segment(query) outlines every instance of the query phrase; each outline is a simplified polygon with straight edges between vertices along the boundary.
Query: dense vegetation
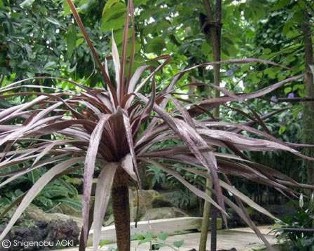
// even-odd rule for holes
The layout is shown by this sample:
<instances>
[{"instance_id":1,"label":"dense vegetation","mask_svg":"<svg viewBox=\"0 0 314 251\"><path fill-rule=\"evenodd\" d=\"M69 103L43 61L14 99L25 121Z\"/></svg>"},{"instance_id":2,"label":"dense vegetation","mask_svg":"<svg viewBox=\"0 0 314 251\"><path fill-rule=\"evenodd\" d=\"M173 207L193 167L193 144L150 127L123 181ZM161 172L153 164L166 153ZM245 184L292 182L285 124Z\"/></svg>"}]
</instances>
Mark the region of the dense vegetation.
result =
<instances>
[{"instance_id":1,"label":"dense vegetation","mask_svg":"<svg viewBox=\"0 0 314 251\"><path fill-rule=\"evenodd\" d=\"M211 16L211 7L219 7L220 1L205 0L191 3L188 9L185 2L169 0L154 1L134 0L134 9L131 1L110 0L106 1L86 0L75 1L79 17L69 1L46 1L32 0L18 1L0 0L0 74L1 94L0 98L1 147L2 151L0 169L1 179L0 204L5 205L22 203L9 225L14 223L25 207L34 199L34 203L46 209L52 208L61 201L79 208L73 183L74 177L84 176L84 194L83 213L85 224L82 234L81 251L86 246L86 235L91 223L89 207L94 208L94 221L101 222L107 204L108 190L113 198L117 228L123 232L128 224L125 218L129 217L122 207L127 207L116 194L124 194L126 199L130 178L133 185L140 187L147 174L143 166L160 177L172 176L195 194L210 201L224 214L225 204L234 209L254 229L253 224L241 210L243 202L267 215L271 215L230 185L245 193L252 184L271 185L281 192L298 197L299 192L310 195L314 185L314 163L303 155L314 157L313 148L303 146L314 143L313 42L314 5L311 0L272 0L222 1L221 17ZM192 186L186 181L195 182L189 177L196 177L204 184L204 178L212 178L215 201L199 189L199 183ZM107 184L97 186L95 206L90 201L91 179L96 176ZM220 55L215 54L213 29L220 40ZM226 194L226 190L236 195L237 199L231 201ZM245 188L242 184L243 177L253 182ZM289 153L268 153L272 150L284 150ZM38 186L45 189L35 198L37 191ZM292 153L302 157L292 161ZM219 81L221 87L217 87L217 68ZM125 235L120 233L120 240L125 240ZM81 164L84 159L86 155L84 169ZM221 64L209 63L222 60ZM49 193L53 187L55 194ZM122 245L121 251L128 249ZM97 244L99 235L94 240Z\"/></svg>"}]
</instances>

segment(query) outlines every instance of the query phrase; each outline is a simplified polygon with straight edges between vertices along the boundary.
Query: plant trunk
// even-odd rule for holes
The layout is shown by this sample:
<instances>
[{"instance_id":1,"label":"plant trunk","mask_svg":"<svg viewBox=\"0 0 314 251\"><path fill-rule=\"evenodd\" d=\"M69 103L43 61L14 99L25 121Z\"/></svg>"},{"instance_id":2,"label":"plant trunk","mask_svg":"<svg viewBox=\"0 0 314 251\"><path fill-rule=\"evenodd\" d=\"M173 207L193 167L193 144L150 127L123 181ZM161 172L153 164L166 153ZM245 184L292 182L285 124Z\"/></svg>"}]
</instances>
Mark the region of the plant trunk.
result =
<instances>
[{"instance_id":1,"label":"plant trunk","mask_svg":"<svg viewBox=\"0 0 314 251\"><path fill-rule=\"evenodd\" d=\"M207 238L208 231L210 223L210 214L211 210L210 203L206 201L205 201L203 209L203 215L201 229L200 243L199 247L199 251L204 251L206 250ZM210 178L207 178L206 181L206 187L205 187L207 196L208 195L211 196L210 186L211 187L212 187L212 183Z\"/></svg>"},{"instance_id":2,"label":"plant trunk","mask_svg":"<svg viewBox=\"0 0 314 251\"><path fill-rule=\"evenodd\" d=\"M117 246L119 251L130 251L130 215L129 196L128 181L129 177L127 173L123 170L119 168L115 175L114 181L111 193L112 199L112 204L114 219L116 234L117 242Z\"/></svg>"},{"instance_id":3,"label":"plant trunk","mask_svg":"<svg viewBox=\"0 0 314 251\"><path fill-rule=\"evenodd\" d=\"M212 44L213 58L214 61L221 61L221 30L222 0L215 0L215 10L213 10L210 0L203 0L204 5L206 12L207 19L204 27L202 28L204 33L206 25L208 28L208 34L205 34L210 43ZM213 205L211 210L209 202L205 201L203 213L202 227L201 232L199 251L206 251L207 235L209 225L211 222L211 251L216 251L217 247L217 212ZM220 85L220 64L214 64L214 84L219 87ZM219 117L219 106L214 111L214 117ZM220 96L219 90L215 89L215 98ZM211 181L208 177L206 181L206 187L208 184L211 188ZM212 196L210 189L206 189L206 193L210 196Z\"/></svg>"},{"instance_id":4,"label":"plant trunk","mask_svg":"<svg viewBox=\"0 0 314 251\"><path fill-rule=\"evenodd\" d=\"M314 98L314 82L313 73L311 69L311 65L314 69L313 43L311 31L310 16L309 14L305 9L304 14L304 20L302 26L303 38L304 42L305 62L305 77L304 81L306 94L306 98ZM310 102L306 102L304 105L304 110L303 114L304 118L303 123L303 142L307 144L314 144L314 101ZM307 172L307 184L314 184L314 161L305 160L305 165ZM309 156L314 157L314 148L307 148L304 153Z\"/></svg>"}]
</instances>

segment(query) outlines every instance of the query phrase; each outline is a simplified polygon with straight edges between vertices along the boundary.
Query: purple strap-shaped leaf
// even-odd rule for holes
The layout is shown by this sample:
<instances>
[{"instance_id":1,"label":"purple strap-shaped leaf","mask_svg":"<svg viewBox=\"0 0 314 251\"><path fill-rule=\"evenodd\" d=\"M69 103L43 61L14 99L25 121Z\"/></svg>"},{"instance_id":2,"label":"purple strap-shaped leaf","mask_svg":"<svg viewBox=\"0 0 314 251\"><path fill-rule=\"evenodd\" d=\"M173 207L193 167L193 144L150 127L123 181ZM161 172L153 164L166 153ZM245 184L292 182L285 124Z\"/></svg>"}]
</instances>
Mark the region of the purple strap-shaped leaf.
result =
<instances>
[{"instance_id":1,"label":"purple strap-shaped leaf","mask_svg":"<svg viewBox=\"0 0 314 251\"><path fill-rule=\"evenodd\" d=\"M204 192L200 190L193 185L191 184L187 181L177 172L169 168L156 161L152 160L143 159L143 161L144 161L151 164L156 167L166 172L174 177L190 190L192 192L199 197L209 202L222 212L222 215L224 215L224 218L227 214L226 211L219 205L209 196Z\"/></svg>"},{"instance_id":2,"label":"purple strap-shaped leaf","mask_svg":"<svg viewBox=\"0 0 314 251\"><path fill-rule=\"evenodd\" d=\"M119 55L118 49L113 35L112 33L112 55L115 72L115 79L116 83L117 91L118 100L120 101L121 97L121 91L122 85L120 76L121 68L120 60Z\"/></svg>"},{"instance_id":3,"label":"purple strap-shaped leaf","mask_svg":"<svg viewBox=\"0 0 314 251\"><path fill-rule=\"evenodd\" d=\"M111 189L116 171L120 163L107 163L102 166L102 169L98 177L95 194L94 214L93 217L93 250L96 251L98 250L98 246L100 239L102 224L108 204L110 196Z\"/></svg>"},{"instance_id":4,"label":"purple strap-shaped leaf","mask_svg":"<svg viewBox=\"0 0 314 251\"><path fill-rule=\"evenodd\" d=\"M0 112L0 123L2 123L7 120L9 120L13 118L20 113L28 109L38 103L39 103L48 98L47 96L42 95L29 102L28 103L15 106L8 108Z\"/></svg>"},{"instance_id":5,"label":"purple strap-shaped leaf","mask_svg":"<svg viewBox=\"0 0 314 251\"><path fill-rule=\"evenodd\" d=\"M84 158L82 157L78 157L76 158L72 158L59 164L58 164L50 169L39 178L26 194L18 207L8 223L6 227L3 231L0 236L0 240L2 240L8 233L15 223L37 195L41 192L44 187L57 175L63 172L68 168L74 164L82 162Z\"/></svg>"},{"instance_id":6,"label":"purple strap-shaped leaf","mask_svg":"<svg viewBox=\"0 0 314 251\"><path fill-rule=\"evenodd\" d=\"M83 203L83 207L82 211L83 221L83 238L85 246L86 246L88 234L89 218L89 214L91 194L93 177L99 145L101 140L103 131L106 123L110 117L110 115L104 115L99 121L95 127L91 135L89 145L86 156L84 168L84 180Z\"/></svg>"}]
</instances>

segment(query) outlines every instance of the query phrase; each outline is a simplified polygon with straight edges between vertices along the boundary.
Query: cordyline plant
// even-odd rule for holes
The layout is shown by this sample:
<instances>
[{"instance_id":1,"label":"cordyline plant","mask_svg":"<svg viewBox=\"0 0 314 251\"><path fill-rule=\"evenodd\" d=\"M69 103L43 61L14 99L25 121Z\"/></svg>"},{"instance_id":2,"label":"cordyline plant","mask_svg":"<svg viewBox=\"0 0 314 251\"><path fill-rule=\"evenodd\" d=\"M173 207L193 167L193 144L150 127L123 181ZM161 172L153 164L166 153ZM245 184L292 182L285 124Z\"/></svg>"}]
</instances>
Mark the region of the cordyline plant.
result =
<instances>
[{"instance_id":1,"label":"cordyline plant","mask_svg":"<svg viewBox=\"0 0 314 251\"><path fill-rule=\"evenodd\" d=\"M48 183L64 174L84 168L83 212L83 224L79 251L85 250L89 233L92 223L94 228L93 240L94 250L98 248L102 224L110 196L111 196L116 230L118 250L123 251L130 250L130 215L128 193L130 184L141 189L140 169L148 165L154 165L176 178L198 196L210 202L220 210L223 218L227 219L225 204L235 210L249 226L253 228L262 240L271 248L245 212L244 203L269 217L276 218L232 186L228 176L238 176L273 187L282 193L293 195L293 187L305 187L285 175L265 166L252 162L245 156L244 151L264 151L283 150L306 158L290 146L265 133L259 131L247 125L233 124L207 119L202 120L198 118L212 108L230 101L239 101L262 96L287 83L298 79L303 76L292 77L255 93L235 95L221 89L226 95L222 97L204 101L196 105L191 101L187 109L173 93L176 84L184 74L195 67L183 71L176 75L168 86L157 94L155 76L168 61L170 57L164 56L157 58L160 63L156 69L146 65L141 66L132 74L134 55L135 34L133 28L133 15L134 9L132 1L128 1L121 59L113 38L112 41L112 58L115 74L113 82L109 74L107 63L102 64L91 41L71 0L67 0L74 16L89 46L104 81L104 88L90 88L75 84L81 88L81 92L47 92L33 91L38 87L14 83L1 89L1 99L10 98L19 95L28 96L28 101L0 111L0 144L2 148L0 167L2 180L0 184L0 188L37 168L48 167L46 172L18 201L16 210L1 235L0 240L4 238L26 208ZM181 163L183 168L192 173L211 178L216 199L210 198L205 192L190 184L173 167L173 163ZM94 200L91 199L92 180L97 172L98 178ZM176 142L171 148L161 147L160 143L166 141ZM228 148L230 153L218 153L217 147ZM151 93L146 94L140 93L144 86L149 86ZM242 135L242 131L249 132L254 138ZM170 102L172 106L171 112L166 107ZM132 35L129 40L130 30Z\"/></svg>"}]
</instances>

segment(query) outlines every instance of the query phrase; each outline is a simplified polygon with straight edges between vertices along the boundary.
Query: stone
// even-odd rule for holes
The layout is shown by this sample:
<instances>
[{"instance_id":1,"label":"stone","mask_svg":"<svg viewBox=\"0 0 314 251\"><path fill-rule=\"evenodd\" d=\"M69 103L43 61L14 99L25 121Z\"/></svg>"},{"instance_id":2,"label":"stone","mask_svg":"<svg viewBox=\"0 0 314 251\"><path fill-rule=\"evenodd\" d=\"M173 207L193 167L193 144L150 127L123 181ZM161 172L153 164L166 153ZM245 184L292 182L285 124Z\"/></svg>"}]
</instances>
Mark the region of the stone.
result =
<instances>
[{"instance_id":1,"label":"stone","mask_svg":"<svg viewBox=\"0 0 314 251\"><path fill-rule=\"evenodd\" d=\"M152 208L158 208L169 207L173 207L173 205L170 201L166 200L163 196L159 195L159 196L155 198L152 202Z\"/></svg>"},{"instance_id":2,"label":"stone","mask_svg":"<svg viewBox=\"0 0 314 251\"><path fill-rule=\"evenodd\" d=\"M158 192L154 190L145 190L139 191L138 196L136 190L130 189L129 194L130 192L130 208L131 222L142 220L148 220L168 218L183 217L188 216L184 212L178 209L173 207L173 204L166 199L163 195ZM106 213L106 218L104 221L104 226L108 226L114 224L114 219L111 211Z\"/></svg>"},{"instance_id":3,"label":"stone","mask_svg":"<svg viewBox=\"0 0 314 251\"><path fill-rule=\"evenodd\" d=\"M113 214L111 214L107 217L106 218L103 223L103 226L107 226L115 224L114 223L114 218Z\"/></svg>"},{"instance_id":4,"label":"stone","mask_svg":"<svg viewBox=\"0 0 314 251\"><path fill-rule=\"evenodd\" d=\"M77 210L66 204L61 204L56 206L49 212L54 213L59 213L72 216L80 218L82 214L82 212Z\"/></svg>"},{"instance_id":5,"label":"stone","mask_svg":"<svg viewBox=\"0 0 314 251\"><path fill-rule=\"evenodd\" d=\"M147 210L158 207L171 207L172 205L169 201L164 198L160 193L154 190L142 190L137 193L137 191L135 190L130 190L130 205L131 221L133 221L137 218L138 219L142 218L145 214Z\"/></svg>"},{"instance_id":6,"label":"stone","mask_svg":"<svg viewBox=\"0 0 314 251\"><path fill-rule=\"evenodd\" d=\"M72 247L76 246L79 242L79 238L80 230L76 224L73 220L69 220L63 221L59 220L48 223L40 222L33 222L31 226L27 225L14 226L6 236L5 239L10 242L15 244L8 248L4 250L10 251L18 251L22 250L33 251L37 251L50 250L50 248L58 248L58 246L67 247L65 246ZM4 226L0 226L0 232L2 232ZM0 246L0 251L5 251L3 250ZM58 243L62 243L62 245L58 245Z\"/></svg>"},{"instance_id":7,"label":"stone","mask_svg":"<svg viewBox=\"0 0 314 251\"><path fill-rule=\"evenodd\" d=\"M81 228L83 224L83 222L82 218L59 213L47 213L45 212L41 209L33 205L31 205L25 210L24 214L24 218L32 220L35 222L45 222L47 223L55 221L62 220L60 221L72 220L76 223L79 228Z\"/></svg>"},{"instance_id":8,"label":"stone","mask_svg":"<svg viewBox=\"0 0 314 251\"><path fill-rule=\"evenodd\" d=\"M179 209L174 207L164 207L160 208L152 208L148 209L145 213L141 218L141 220L148 220L165 219L172 218L185 217L189 216L186 213Z\"/></svg>"},{"instance_id":9,"label":"stone","mask_svg":"<svg viewBox=\"0 0 314 251\"><path fill-rule=\"evenodd\" d=\"M38 207L31 205L27 209L22 216L11 229L5 238L12 243L15 243L10 248L5 250L12 251L26 250L31 251L47 250L51 248L57 248L61 245L63 247L75 247L78 243L80 232L80 228L82 225L82 221L77 218L75 222L71 216L54 213L46 213ZM0 232L2 232L7 222L6 220L3 225L0 225ZM2 251L1 246L0 251Z\"/></svg>"}]
</instances>

